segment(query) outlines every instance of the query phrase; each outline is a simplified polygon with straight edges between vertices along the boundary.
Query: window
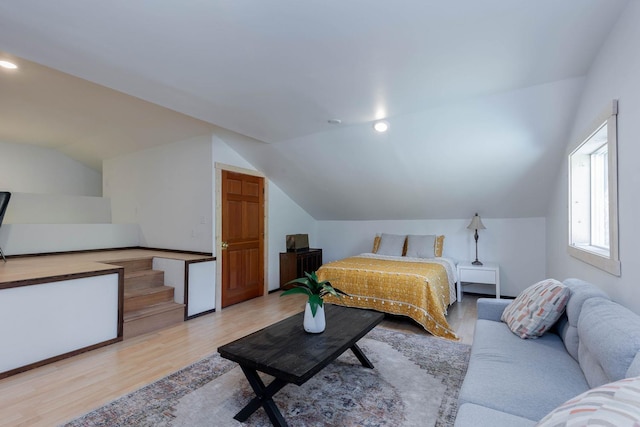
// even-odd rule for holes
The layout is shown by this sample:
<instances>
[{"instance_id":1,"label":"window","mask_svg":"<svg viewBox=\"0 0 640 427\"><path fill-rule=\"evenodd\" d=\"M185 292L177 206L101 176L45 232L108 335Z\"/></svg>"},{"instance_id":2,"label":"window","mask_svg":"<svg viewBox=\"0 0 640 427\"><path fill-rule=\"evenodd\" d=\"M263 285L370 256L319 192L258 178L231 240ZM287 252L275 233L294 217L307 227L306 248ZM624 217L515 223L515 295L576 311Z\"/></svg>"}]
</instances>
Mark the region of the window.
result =
<instances>
[{"instance_id":1,"label":"window","mask_svg":"<svg viewBox=\"0 0 640 427\"><path fill-rule=\"evenodd\" d=\"M602 114L585 138L569 153L569 253L579 259L615 275L620 275L620 264L618 254L617 193L617 130L616 126L617 110L617 101L613 101L611 108Z\"/></svg>"}]
</instances>

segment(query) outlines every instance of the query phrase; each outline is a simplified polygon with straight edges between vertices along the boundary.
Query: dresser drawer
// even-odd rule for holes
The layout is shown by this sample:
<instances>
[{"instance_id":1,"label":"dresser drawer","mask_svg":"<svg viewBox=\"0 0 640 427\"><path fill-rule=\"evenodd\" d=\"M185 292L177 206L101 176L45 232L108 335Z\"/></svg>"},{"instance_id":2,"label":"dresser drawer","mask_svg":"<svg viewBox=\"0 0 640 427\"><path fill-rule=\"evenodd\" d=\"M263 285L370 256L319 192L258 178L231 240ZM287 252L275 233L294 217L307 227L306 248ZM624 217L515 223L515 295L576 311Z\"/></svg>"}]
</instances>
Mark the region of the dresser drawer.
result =
<instances>
[{"instance_id":1,"label":"dresser drawer","mask_svg":"<svg viewBox=\"0 0 640 427\"><path fill-rule=\"evenodd\" d=\"M496 284L496 272L491 270L466 269L462 268L460 271L460 276L459 280L462 282L480 283L491 284Z\"/></svg>"}]
</instances>

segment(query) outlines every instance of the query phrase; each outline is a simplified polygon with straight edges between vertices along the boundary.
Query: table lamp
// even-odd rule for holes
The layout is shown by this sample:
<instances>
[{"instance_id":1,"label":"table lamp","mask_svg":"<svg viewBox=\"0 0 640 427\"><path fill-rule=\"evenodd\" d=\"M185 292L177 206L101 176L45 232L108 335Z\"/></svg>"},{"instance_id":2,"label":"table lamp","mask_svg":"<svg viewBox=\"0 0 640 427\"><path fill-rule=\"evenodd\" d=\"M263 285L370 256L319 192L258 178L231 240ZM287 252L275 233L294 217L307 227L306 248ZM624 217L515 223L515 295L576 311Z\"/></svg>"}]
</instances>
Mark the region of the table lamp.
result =
<instances>
[{"instance_id":1,"label":"table lamp","mask_svg":"<svg viewBox=\"0 0 640 427\"><path fill-rule=\"evenodd\" d=\"M478 213L476 213L472 218L471 222L466 229L475 230L474 235L475 242L476 248L476 254L475 261L472 262L473 265L484 265L478 259L478 236L479 238L478 231L480 229L486 229L486 227L484 226Z\"/></svg>"}]
</instances>

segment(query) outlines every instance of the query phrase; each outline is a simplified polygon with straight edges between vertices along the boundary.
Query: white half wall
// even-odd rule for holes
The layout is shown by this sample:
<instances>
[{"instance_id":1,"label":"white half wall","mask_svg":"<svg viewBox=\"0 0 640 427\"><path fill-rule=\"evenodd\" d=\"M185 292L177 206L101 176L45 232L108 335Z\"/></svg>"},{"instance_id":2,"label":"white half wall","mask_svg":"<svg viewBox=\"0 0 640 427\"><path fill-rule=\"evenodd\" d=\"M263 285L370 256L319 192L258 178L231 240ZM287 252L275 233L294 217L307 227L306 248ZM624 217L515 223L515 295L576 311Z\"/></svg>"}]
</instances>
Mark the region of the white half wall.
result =
<instances>
[{"instance_id":1,"label":"white half wall","mask_svg":"<svg viewBox=\"0 0 640 427\"><path fill-rule=\"evenodd\" d=\"M164 272L164 285L174 288L174 302L184 304L185 302L184 296L185 286L185 262L182 260L170 259L168 258L154 257L152 261L152 266L153 270L159 270Z\"/></svg>"},{"instance_id":2,"label":"white half wall","mask_svg":"<svg viewBox=\"0 0 640 427\"><path fill-rule=\"evenodd\" d=\"M199 262L187 264L189 280L188 287L188 295L187 316L194 316L215 309L216 299L216 289L215 285L216 271L216 263L213 261Z\"/></svg>"},{"instance_id":3,"label":"white half wall","mask_svg":"<svg viewBox=\"0 0 640 427\"><path fill-rule=\"evenodd\" d=\"M148 149L108 160L103 163L104 195L111 198L112 219L113 223L137 223L140 227L140 246L195 251L210 253L213 249L212 226L212 186L213 166L211 162L211 137L208 135Z\"/></svg>"},{"instance_id":4,"label":"white half wall","mask_svg":"<svg viewBox=\"0 0 640 427\"><path fill-rule=\"evenodd\" d=\"M640 36L640 1L631 1L603 45L588 74L582 99L577 112L571 134L566 141L567 148L580 137L602 109L614 99L619 99L618 128L618 185L619 215L619 246L622 275L618 278L568 255L567 250L568 221L567 216L567 158L560 159L562 163L554 193L551 197L547 218L547 270L550 275L559 278L575 277L592 282L603 289L614 300L640 314L640 271L635 264L640 238L640 228L635 226L640 208L638 189L640 185L640 169L637 162L640 157L640 84L640 57L638 51Z\"/></svg>"},{"instance_id":5,"label":"white half wall","mask_svg":"<svg viewBox=\"0 0 640 427\"><path fill-rule=\"evenodd\" d=\"M43 253L100 249L139 246L139 229L137 224L4 224L0 229L0 245L5 255L35 254Z\"/></svg>"},{"instance_id":6,"label":"white half wall","mask_svg":"<svg viewBox=\"0 0 640 427\"><path fill-rule=\"evenodd\" d=\"M481 218L487 229L479 231L478 256L480 261L498 263L501 270L501 291L503 296L516 296L527 287L545 278L545 218L501 219ZM365 252L371 252L374 238L377 233L408 234L428 234L445 235L443 255L458 261L475 259L475 244L472 231L466 228L471 220L471 214L468 220L423 220L349 221L318 221L318 244L323 250L324 263Z\"/></svg>"},{"instance_id":7,"label":"white half wall","mask_svg":"<svg viewBox=\"0 0 640 427\"><path fill-rule=\"evenodd\" d=\"M60 194L83 196L102 196L102 177L101 173L55 150L24 144L16 144L0 142L0 191L5 191L29 193Z\"/></svg>"},{"instance_id":8,"label":"white half wall","mask_svg":"<svg viewBox=\"0 0 640 427\"><path fill-rule=\"evenodd\" d=\"M0 290L0 312L4 321L0 322L0 334L3 344L0 348L0 372L5 372L116 338L118 330L118 273Z\"/></svg>"},{"instance_id":9,"label":"white half wall","mask_svg":"<svg viewBox=\"0 0 640 427\"><path fill-rule=\"evenodd\" d=\"M11 197L3 223L8 224L106 224L111 223L111 212L110 199L101 197L76 196L53 194L41 194L12 192Z\"/></svg>"}]
</instances>

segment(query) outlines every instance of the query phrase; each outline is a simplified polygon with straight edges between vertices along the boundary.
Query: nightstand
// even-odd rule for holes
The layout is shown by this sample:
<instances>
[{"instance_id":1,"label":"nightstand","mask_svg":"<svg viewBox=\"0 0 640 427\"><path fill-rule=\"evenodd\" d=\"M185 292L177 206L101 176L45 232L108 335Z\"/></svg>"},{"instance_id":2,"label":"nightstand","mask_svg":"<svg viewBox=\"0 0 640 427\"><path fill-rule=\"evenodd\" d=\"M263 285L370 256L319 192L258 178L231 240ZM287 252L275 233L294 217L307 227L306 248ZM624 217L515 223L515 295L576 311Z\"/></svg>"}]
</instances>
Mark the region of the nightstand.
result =
<instances>
[{"instance_id":1,"label":"nightstand","mask_svg":"<svg viewBox=\"0 0 640 427\"><path fill-rule=\"evenodd\" d=\"M457 266L458 281L457 294L458 302L462 302L463 287L467 285L473 285L474 288L484 287L485 285L494 286L496 298L500 299L500 276L499 267L497 264L489 263L485 263L482 265L474 265L470 262L460 262Z\"/></svg>"}]
</instances>

